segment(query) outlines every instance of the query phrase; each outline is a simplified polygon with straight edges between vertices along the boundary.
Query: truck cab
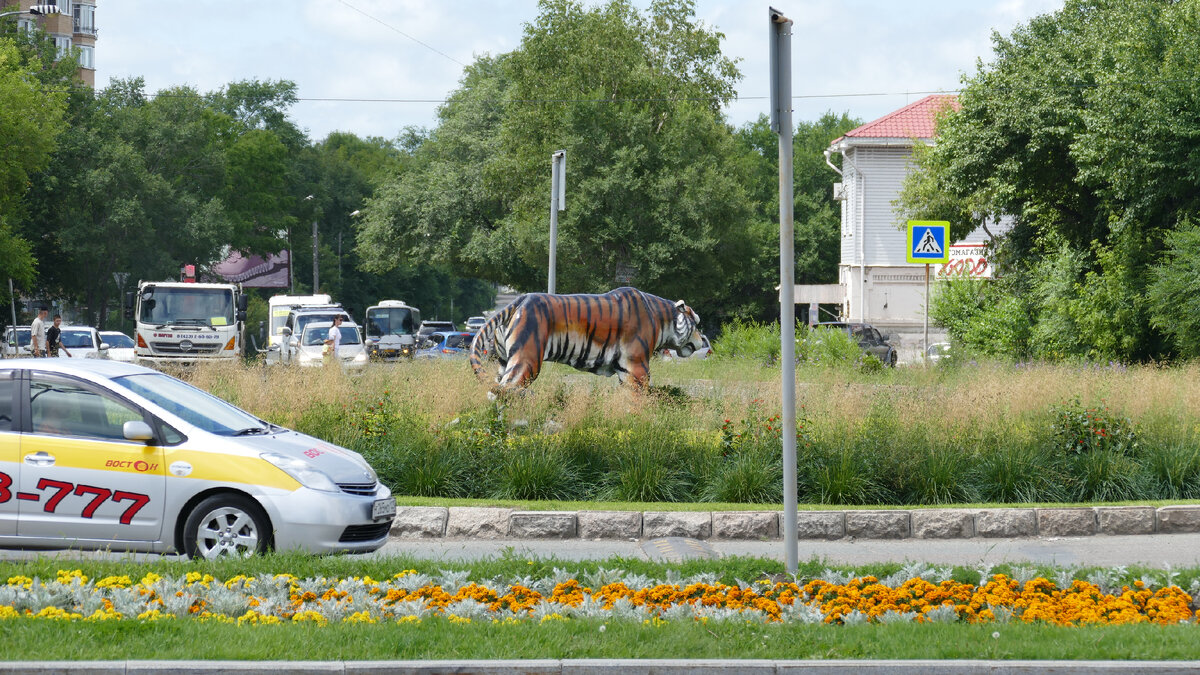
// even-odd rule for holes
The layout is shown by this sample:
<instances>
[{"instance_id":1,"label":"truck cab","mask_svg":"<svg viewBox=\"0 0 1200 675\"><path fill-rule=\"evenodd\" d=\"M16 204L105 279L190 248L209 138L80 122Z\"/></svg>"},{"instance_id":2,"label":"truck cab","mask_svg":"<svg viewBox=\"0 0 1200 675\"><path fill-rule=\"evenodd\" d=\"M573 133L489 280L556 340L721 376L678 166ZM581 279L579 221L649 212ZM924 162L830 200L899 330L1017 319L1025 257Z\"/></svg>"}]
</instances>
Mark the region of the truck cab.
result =
<instances>
[{"instance_id":1,"label":"truck cab","mask_svg":"<svg viewBox=\"0 0 1200 675\"><path fill-rule=\"evenodd\" d=\"M246 314L247 299L238 284L142 281L136 292L126 294L125 317L135 319L135 362L145 365L160 363L185 363L216 359L235 359L242 353L242 330Z\"/></svg>"},{"instance_id":2,"label":"truck cab","mask_svg":"<svg viewBox=\"0 0 1200 675\"><path fill-rule=\"evenodd\" d=\"M410 358L414 355L417 345L417 333L421 323L420 310L398 300L383 300L367 309L364 324L368 354L372 358L387 360L394 360L402 357Z\"/></svg>"}]
</instances>

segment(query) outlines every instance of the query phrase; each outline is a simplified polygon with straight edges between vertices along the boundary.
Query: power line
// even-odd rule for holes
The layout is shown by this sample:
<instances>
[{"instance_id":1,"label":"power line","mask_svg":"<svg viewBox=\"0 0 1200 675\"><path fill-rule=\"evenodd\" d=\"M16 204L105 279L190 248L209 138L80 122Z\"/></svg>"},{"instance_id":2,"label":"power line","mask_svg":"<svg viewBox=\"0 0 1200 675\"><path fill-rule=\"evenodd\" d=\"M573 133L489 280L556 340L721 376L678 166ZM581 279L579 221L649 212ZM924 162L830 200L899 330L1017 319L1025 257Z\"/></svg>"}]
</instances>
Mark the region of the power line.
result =
<instances>
[{"instance_id":1,"label":"power line","mask_svg":"<svg viewBox=\"0 0 1200 675\"><path fill-rule=\"evenodd\" d=\"M465 68L467 65L424 42L404 32L382 20L349 3L344 0L337 0L343 5L374 21L415 42L453 62Z\"/></svg>"}]
</instances>

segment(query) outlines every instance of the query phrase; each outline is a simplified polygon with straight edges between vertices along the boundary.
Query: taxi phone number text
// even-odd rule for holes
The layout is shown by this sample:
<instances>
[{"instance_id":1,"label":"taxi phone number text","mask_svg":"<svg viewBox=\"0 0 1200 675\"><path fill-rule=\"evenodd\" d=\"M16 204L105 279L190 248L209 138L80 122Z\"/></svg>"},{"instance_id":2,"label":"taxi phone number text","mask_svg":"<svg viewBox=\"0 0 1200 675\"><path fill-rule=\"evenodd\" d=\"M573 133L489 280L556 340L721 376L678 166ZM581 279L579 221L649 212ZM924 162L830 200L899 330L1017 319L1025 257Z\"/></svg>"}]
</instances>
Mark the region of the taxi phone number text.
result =
<instances>
[{"instance_id":1,"label":"taxi phone number text","mask_svg":"<svg viewBox=\"0 0 1200 675\"><path fill-rule=\"evenodd\" d=\"M136 513L150 501L149 495L80 484L76 485L68 482L42 478L37 483L36 490L52 490L53 492L42 506L45 513L53 513L65 497L72 494L79 496L91 495L92 499L82 510L81 517L92 519L96 510L106 501L111 499L115 503L128 501L132 502L119 517L120 524L130 524ZM22 492L15 493L11 490L12 478L7 474L0 472L0 504L7 502L15 496L18 500L40 501L41 497L38 493Z\"/></svg>"}]
</instances>

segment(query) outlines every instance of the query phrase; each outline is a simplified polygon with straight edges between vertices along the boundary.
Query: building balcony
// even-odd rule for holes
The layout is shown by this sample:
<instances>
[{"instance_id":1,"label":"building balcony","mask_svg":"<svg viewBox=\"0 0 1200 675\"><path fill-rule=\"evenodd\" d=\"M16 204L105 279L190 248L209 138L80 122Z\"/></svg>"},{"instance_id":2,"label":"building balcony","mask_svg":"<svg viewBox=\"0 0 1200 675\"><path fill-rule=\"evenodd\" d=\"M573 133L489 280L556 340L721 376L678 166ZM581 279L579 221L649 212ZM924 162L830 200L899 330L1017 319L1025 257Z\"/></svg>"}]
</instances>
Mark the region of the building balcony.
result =
<instances>
[{"instance_id":1,"label":"building balcony","mask_svg":"<svg viewBox=\"0 0 1200 675\"><path fill-rule=\"evenodd\" d=\"M82 25L79 21L75 21L73 27L73 32L78 35L86 35L94 37L97 35L98 31L94 24Z\"/></svg>"}]
</instances>

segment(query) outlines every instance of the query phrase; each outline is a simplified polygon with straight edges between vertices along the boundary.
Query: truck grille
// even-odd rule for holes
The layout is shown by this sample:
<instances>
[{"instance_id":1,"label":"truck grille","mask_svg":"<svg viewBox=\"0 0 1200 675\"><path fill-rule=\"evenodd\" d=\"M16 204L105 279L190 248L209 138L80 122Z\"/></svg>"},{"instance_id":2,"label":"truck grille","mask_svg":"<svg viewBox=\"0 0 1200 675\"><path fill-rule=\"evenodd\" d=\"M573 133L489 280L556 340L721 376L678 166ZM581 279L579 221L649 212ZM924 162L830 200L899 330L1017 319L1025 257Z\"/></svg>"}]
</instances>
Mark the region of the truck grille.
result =
<instances>
[{"instance_id":1,"label":"truck grille","mask_svg":"<svg viewBox=\"0 0 1200 675\"><path fill-rule=\"evenodd\" d=\"M344 492L351 494L362 496L370 496L375 494L377 483L373 482L371 483L337 483L338 487Z\"/></svg>"},{"instance_id":2,"label":"truck grille","mask_svg":"<svg viewBox=\"0 0 1200 675\"><path fill-rule=\"evenodd\" d=\"M367 525L355 525L346 527L338 542L345 543L361 542L372 541L387 536L392 522L390 520L386 522Z\"/></svg>"},{"instance_id":3,"label":"truck grille","mask_svg":"<svg viewBox=\"0 0 1200 675\"><path fill-rule=\"evenodd\" d=\"M190 350L186 351L182 350L178 343L154 342L150 342L150 346L153 351L157 353L168 354L211 354L220 351L222 344L219 342L193 342Z\"/></svg>"}]
</instances>

